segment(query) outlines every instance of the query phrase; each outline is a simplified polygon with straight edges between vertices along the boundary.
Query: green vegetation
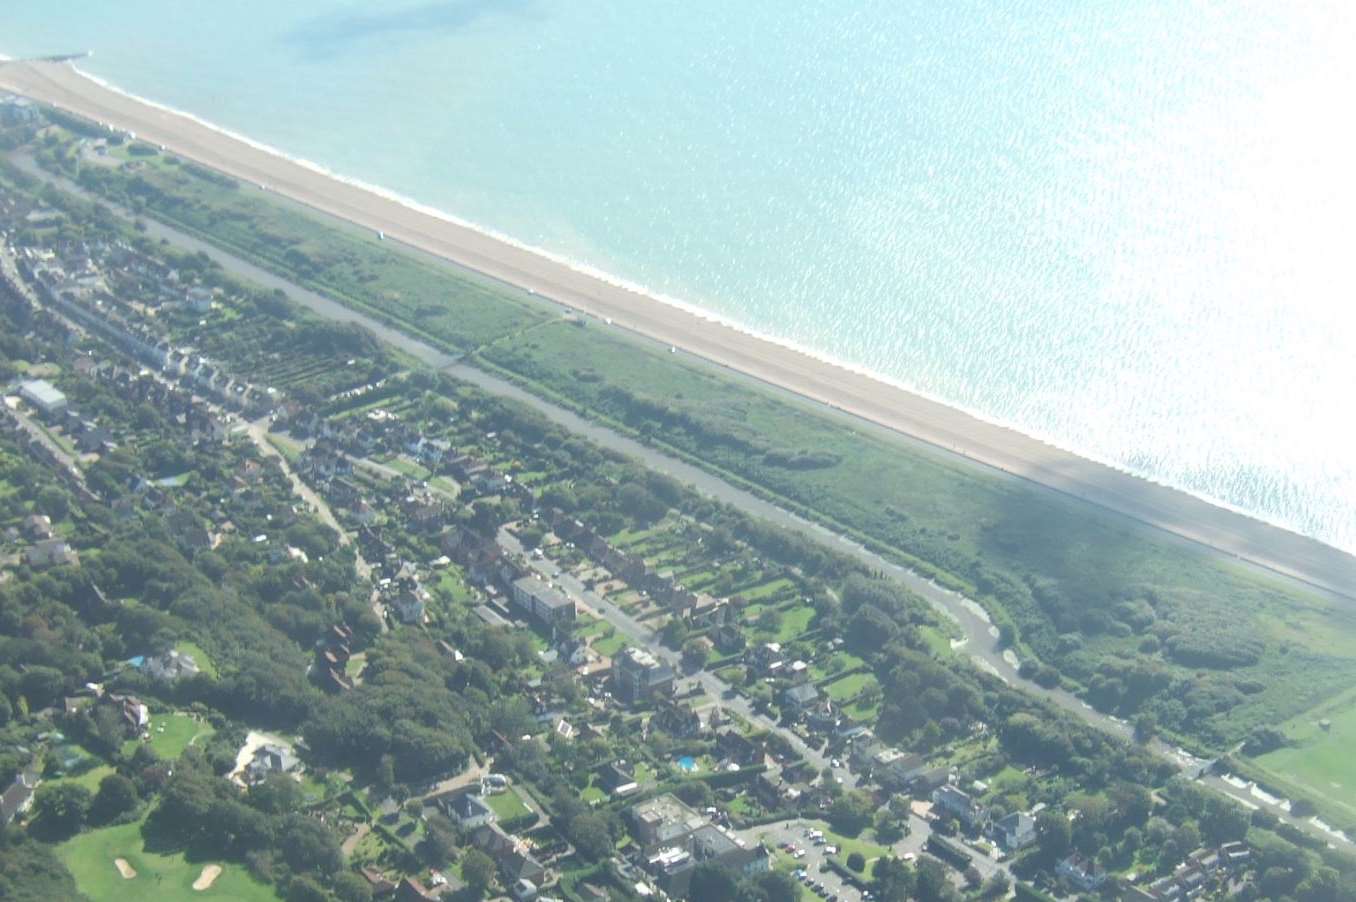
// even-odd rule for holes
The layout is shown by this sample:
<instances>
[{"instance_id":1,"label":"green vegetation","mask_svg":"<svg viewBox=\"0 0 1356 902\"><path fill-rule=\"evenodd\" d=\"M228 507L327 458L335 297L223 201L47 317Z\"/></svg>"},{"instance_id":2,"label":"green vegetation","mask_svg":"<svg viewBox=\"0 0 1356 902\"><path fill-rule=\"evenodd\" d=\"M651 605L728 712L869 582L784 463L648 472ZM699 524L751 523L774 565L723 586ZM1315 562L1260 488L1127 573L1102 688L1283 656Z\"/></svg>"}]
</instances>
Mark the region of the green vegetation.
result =
<instances>
[{"instance_id":1,"label":"green vegetation","mask_svg":"<svg viewBox=\"0 0 1356 902\"><path fill-rule=\"evenodd\" d=\"M1345 816L1336 823L1356 823L1356 769L1353 765L1352 751L1356 746L1356 692L1349 692L1330 703L1293 720L1282 728L1289 744L1253 759L1266 776L1265 782L1282 788L1299 790L1294 794L1325 802L1341 810Z\"/></svg>"},{"instance_id":2,"label":"green vegetation","mask_svg":"<svg viewBox=\"0 0 1356 902\"><path fill-rule=\"evenodd\" d=\"M200 255L179 255L49 191L76 236L104 268L115 296L130 291L163 309L142 323L282 388L253 408L351 537L349 545L300 504L280 463L237 432L206 441L187 432L174 412L198 404L150 376L76 371L73 354L119 360L118 352L21 303L0 303L0 358L47 361L75 405L115 431L119 448L81 465L96 499L0 433L0 528L20 528L38 510L81 552L80 566L10 567L0 587L0 778L39 764L49 776L17 834L47 841L22 853L37 864L59 844L81 884L102 895L115 856L181 890L185 864L218 861L291 899L350 898L357 865L423 879L435 868L499 892L508 881L439 811L430 788L480 768L512 777L512 791L490 797L501 823L521 832L575 886L581 873L618 888L606 860L634 850L623 812L634 801L665 791L744 826L780 819L828 818L840 863L871 878L882 899L949 897L938 862L907 866L884 855L902 831L907 798L845 788L824 772L830 756L855 758L826 716L846 715L978 793L996 816L1044 804L1042 843L1011 861L1015 875L1047 886L1057 855L1072 847L1120 872L1170 873L1197 846L1246 837L1260 855L1250 874L1268 897L1327 902L1356 878L1356 866L1295 829L1176 778L1177 766L974 668L949 649L950 627L921 599L830 547L755 519L571 434L527 409L391 356L360 329L327 325L225 275ZM1158 715L1169 701L1220 719L1273 691L1258 677L1313 655L1345 655L1342 635L1300 652L1294 611L1265 622L1290 648L1243 642L1217 647L1180 628L1183 614L1157 594L1138 591L1113 605L1108 623L1082 613L1055 633L1054 667L1032 664L1037 680L1072 682L1078 660L1093 668L1080 687L1099 704ZM487 627L473 611L481 603L532 620L505 600L503 526L538 551L524 564L570 571L631 613L693 667L709 653L722 683L698 688L684 675L675 700L618 701L617 686L578 678L551 625ZM760 389L710 382L705 368L682 366L664 378L687 379L708 420L697 421L685 390L642 404L577 373L583 400L637 435L656 422L669 450L692 457L699 446L734 479L754 460L767 484L791 470L832 509L835 490L819 476L856 472L851 456L797 445L818 420L780 427L777 418L798 405ZM296 741L304 774L250 775L247 789L225 779L249 733ZM791 897L784 883L751 885L706 863L693 878L697 898ZM951 585L982 574L964 563L987 528L940 538L916 521L894 550L921 536L956 549ZM143 255L141 269L174 266L177 287L156 299L153 284L122 280L112 249ZM173 648L195 655L205 672L176 678L120 663ZM460 499L363 464L413 455L421 448L417 475L463 483ZM578 338L546 320L509 340L488 339L487 356ZM833 706L802 713L786 699L797 660ZM936 515L935 462L922 452L913 466L918 517ZM585 615L573 629L598 653L622 647L622 627ZM711 715L715 694L739 742L694 726L696 708ZM1021 580L1054 622L1062 595L1029 572ZM184 315L183 282L212 286L211 311ZM191 168L150 153L144 175L172 183ZM412 583L427 588L425 617L397 616ZM189 174L203 192L245 193L222 178ZM643 346L624 341L618 373L645 362ZM750 751L774 756L778 767L726 765ZM153 714L147 740L135 740L143 698ZM198 200L173 215L210 221L212 212ZM693 611L674 585L714 596ZM140 186L133 203L181 203ZM623 800L601 790L633 779L640 789ZM743 403L737 442L720 420ZM603 536L627 555L617 563L594 547ZM1250 732L1250 751L1260 754L1274 735ZM282 769L289 754L266 752L258 763ZM1036 640L1003 621L1007 639L1030 645ZM392 613L383 624L370 605L373 590ZM975 477L980 495L1012 486ZM71 699L97 678L105 695ZM963 829L944 816L936 830L951 836ZM699 763L690 775L673 764L686 757ZM1332 729L1349 705L1335 699ZM994 576L989 602L1009 584ZM45 885L40 866L24 887Z\"/></svg>"},{"instance_id":3,"label":"green vegetation","mask_svg":"<svg viewBox=\"0 0 1356 902\"><path fill-rule=\"evenodd\" d=\"M57 847L57 852L72 874L80 891L96 901L134 898L151 902L179 902L192 898L231 900L235 902L271 902L280 898L271 887L254 879L239 865L209 859L189 861L183 852L168 853L148 849L142 834L142 822L136 822L86 832ZM205 865L218 863L224 868L209 890L195 891L192 885L200 876ZM114 862L123 858L137 874L134 878L124 879Z\"/></svg>"},{"instance_id":4,"label":"green vegetation","mask_svg":"<svg viewBox=\"0 0 1356 902\"><path fill-rule=\"evenodd\" d=\"M531 810L522 800L515 789L510 788L506 791L487 796L486 801L501 822L510 822L531 815Z\"/></svg>"},{"instance_id":5,"label":"green vegetation","mask_svg":"<svg viewBox=\"0 0 1356 902\"><path fill-rule=\"evenodd\" d=\"M150 738L149 745L159 758L172 761L178 758L187 747L212 735L214 731L210 725L191 715L182 713L153 714L148 727Z\"/></svg>"},{"instance_id":6,"label":"green vegetation","mask_svg":"<svg viewBox=\"0 0 1356 902\"><path fill-rule=\"evenodd\" d=\"M1331 697L1356 676L1356 623L1347 608L1289 584L1259 575L1100 509L981 470L934 450L907 443L761 386L613 331L550 321L549 310L531 299L382 244L359 230L306 215L285 201L193 175L184 167L156 165L132 177L112 170L82 170L87 185L194 230L445 347L476 351L478 359L537 391L775 498L975 597L1014 628L1017 644L1046 664L1043 681L1065 680L1099 708L1128 716L1150 713L1160 728L1217 748L1242 738L1256 726L1291 718ZM1295 640L1318 635L1333 637L1321 646Z\"/></svg>"}]
</instances>

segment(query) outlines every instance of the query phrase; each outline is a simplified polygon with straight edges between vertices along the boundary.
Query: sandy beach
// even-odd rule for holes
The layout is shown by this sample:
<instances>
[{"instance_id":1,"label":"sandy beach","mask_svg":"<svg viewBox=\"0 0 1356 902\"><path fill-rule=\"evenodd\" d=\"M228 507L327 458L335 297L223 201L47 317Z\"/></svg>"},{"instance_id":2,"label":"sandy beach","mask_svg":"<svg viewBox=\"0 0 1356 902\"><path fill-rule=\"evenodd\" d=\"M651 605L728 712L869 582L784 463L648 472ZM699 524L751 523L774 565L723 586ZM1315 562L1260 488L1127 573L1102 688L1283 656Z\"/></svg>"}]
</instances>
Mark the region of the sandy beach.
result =
<instances>
[{"instance_id":1,"label":"sandy beach","mask_svg":"<svg viewBox=\"0 0 1356 902\"><path fill-rule=\"evenodd\" d=\"M396 240L685 351L974 461L1110 509L1182 537L1347 598L1356 598L1356 558L1329 546L1055 448L1037 440L843 368L699 316L330 176L178 115L102 86L65 63L0 63L0 87L125 130L180 155Z\"/></svg>"}]
</instances>

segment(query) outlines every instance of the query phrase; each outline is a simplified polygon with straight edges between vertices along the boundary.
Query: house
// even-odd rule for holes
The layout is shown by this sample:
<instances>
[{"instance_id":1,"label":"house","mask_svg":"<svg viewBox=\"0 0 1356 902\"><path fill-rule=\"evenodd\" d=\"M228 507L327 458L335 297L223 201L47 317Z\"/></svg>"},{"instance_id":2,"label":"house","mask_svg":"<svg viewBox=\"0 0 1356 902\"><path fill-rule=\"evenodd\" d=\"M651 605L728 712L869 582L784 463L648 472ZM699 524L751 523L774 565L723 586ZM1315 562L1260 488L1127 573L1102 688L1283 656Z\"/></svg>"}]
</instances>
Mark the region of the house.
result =
<instances>
[{"instance_id":1,"label":"house","mask_svg":"<svg viewBox=\"0 0 1356 902\"><path fill-rule=\"evenodd\" d=\"M79 554L63 540L58 538L52 538L38 542L24 550L23 554L25 563L36 569L43 569L49 567L69 564L79 566Z\"/></svg>"},{"instance_id":2,"label":"house","mask_svg":"<svg viewBox=\"0 0 1356 902\"><path fill-rule=\"evenodd\" d=\"M690 849L695 863L711 863L747 876L768 872L771 866L771 857L761 844L750 847L711 824L707 824L694 831L690 839Z\"/></svg>"},{"instance_id":3,"label":"house","mask_svg":"<svg viewBox=\"0 0 1356 902\"><path fill-rule=\"evenodd\" d=\"M492 823L496 817L495 812L478 793L463 790L450 793L440 797L436 801L449 817L463 830L472 830Z\"/></svg>"},{"instance_id":4,"label":"house","mask_svg":"<svg viewBox=\"0 0 1356 902\"><path fill-rule=\"evenodd\" d=\"M420 902L437 898L424 887L421 882L413 878L407 877L401 880L396 889L395 896L396 902Z\"/></svg>"},{"instance_id":5,"label":"house","mask_svg":"<svg viewBox=\"0 0 1356 902\"><path fill-rule=\"evenodd\" d=\"M8 825L31 807L36 787L39 781L38 763L35 758L24 770L17 774L9 786L0 797L0 827Z\"/></svg>"},{"instance_id":6,"label":"house","mask_svg":"<svg viewBox=\"0 0 1356 902\"><path fill-rule=\"evenodd\" d=\"M373 896L377 898L396 892L398 887L396 883L371 867L365 867L360 870L361 876L366 880L372 891Z\"/></svg>"},{"instance_id":7,"label":"house","mask_svg":"<svg viewBox=\"0 0 1356 902\"><path fill-rule=\"evenodd\" d=\"M626 760L617 760L606 765L602 768L599 778L602 788L608 792L618 795L624 795L639 788L636 782L634 768Z\"/></svg>"},{"instance_id":8,"label":"house","mask_svg":"<svg viewBox=\"0 0 1356 902\"><path fill-rule=\"evenodd\" d=\"M67 406L67 399L63 392L57 389L44 379L25 381L20 387L20 397L34 407L46 417L51 417L62 412Z\"/></svg>"},{"instance_id":9,"label":"house","mask_svg":"<svg viewBox=\"0 0 1356 902\"><path fill-rule=\"evenodd\" d=\"M530 619L545 627L553 630L557 627L566 627L575 620L576 611L574 602L552 586L533 576L526 576L514 581L511 586L510 601Z\"/></svg>"},{"instance_id":10,"label":"house","mask_svg":"<svg viewBox=\"0 0 1356 902\"><path fill-rule=\"evenodd\" d=\"M799 715L815 704L819 697L819 693L815 686L809 683L804 683L787 688L782 694L782 706L793 716Z\"/></svg>"},{"instance_id":11,"label":"house","mask_svg":"<svg viewBox=\"0 0 1356 902\"><path fill-rule=\"evenodd\" d=\"M1075 852L1059 862L1056 868L1057 875L1079 889L1086 892L1094 891L1102 886L1108 878L1107 872L1096 862Z\"/></svg>"},{"instance_id":12,"label":"house","mask_svg":"<svg viewBox=\"0 0 1356 902\"><path fill-rule=\"evenodd\" d=\"M393 601L392 605L401 622L407 624L418 624L423 623L426 613L427 600L431 597L427 591L416 584L412 587L407 587L399 592Z\"/></svg>"},{"instance_id":13,"label":"house","mask_svg":"<svg viewBox=\"0 0 1356 902\"><path fill-rule=\"evenodd\" d=\"M170 650L164 654L147 659L143 666L143 672L154 679L165 682L171 682L182 678L197 675L201 670L191 655L174 650Z\"/></svg>"},{"instance_id":14,"label":"house","mask_svg":"<svg viewBox=\"0 0 1356 902\"><path fill-rule=\"evenodd\" d=\"M294 752L289 747L268 743L256 749L253 758L245 768L245 778L248 783L256 783L273 774L284 774L296 772L300 764Z\"/></svg>"},{"instance_id":15,"label":"house","mask_svg":"<svg viewBox=\"0 0 1356 902\"><path fill-rule=\"evenodd\" d=\"M875 753L871 760L872 776L882 787L894 791L907 789L927 768L926 762L920 755L907 753L895 748L885 748Z\"/></svg>"},{"instance_id":16,"label":"house","mask_svg":"<svg viewBox=\"0 0 1356 902\"><path fill-rule=\"evenodd\" d=\"M626 815L638 844L648 852L667 847L683 846L694 832L707 823L706 819L673 795L667 793L633 806L626 811Z\"/></svg>"},{"instance_id":17,"label":"house","mask_svg":"<svg viewBox=\"0 0 1356 902\"><path fill-rule=\"evenodd\" d=\"M955 818L970 830L982 826L987 817L987 810L964 791L952 784L948 784L933 792L932 801L939 811Z\"/></svg>"},{"instance_id":18,"label":"house","mask_svg":"<svg viewBox=\"0 0 1356 902\"><path fill-rule=\"evenodd\" d=\"M677 738L689 738L697 736L703 730L699 714L689 705L665 701L651 720L651 726Z\"/></svg>"},{"instance_id":19,"label":"house","mask_svg":"<svg viewBox=\"0 0 1356 902\"><path fill-rule=\"evenodd\" d=\"M119 716L125 731L132 737L140 737L146 730L150 723L149 707L136 698L131 696L123 696L110 693L102 696L102 702L114 707Z\"/></svg>"},{"instance_id":20,"label":"house","mask_svg":"<svg viewBox=\"0 0 1356 902\"><path fill-rule=\"evenodd\" d=\"M717 733L717 748L723 760L745 767L761 765L764 761L765 753L763 746L733 728L726 728Z\"/></svg>"},{"instance_id":21,"label":"house","mask_svg":"<svg viewBox=\"0 0 1356 902\"><path fill-rule=\"evenodd\" d=\"M749 664L764 674L772 675L780 671L785 664L780 643L770 642L758 646L750 650L747 654Z\"/></svg>"},{"instance_id":22,"label":"house","mask_svg":"<svg viewBox=\"0 0 1356 902\"><path fill-rule=\"evenodd\" d=\"M1028 812L1014 812L993 823L993 837L1005 851L1014 852L1030 845L1036 841L1035 819Z\"/></svg>"},{"instance_id":23,"label":"house","mask_svg":"<svg viewBox=\"0 0 1356 902\"><path fill-rule=\"evenodd\" d=\"M54 534L50 517L39 514L33 514L23 519L23 534L32 541L39 541L53 538Z\"/></svg>"},{"instance_id":24,"label":"house","mask_svg":"<svg viewBox=\"0 0 1356 902\"><path fill-rule=\"evenodd\" d=\"M619 652L613 662L613 678L619 698L628 703L635 703L658 697L667 697L673 693L674 671L669 665L660 661L650 652L638 648L630 647Z\"/></svg>"},{"instance_id":25,"label":"house","mask_svg":"<svg viewBox=\"0 0 1356 902\"><path fill-rule=\"evenodd\" d=\"M546 872L544 867L532 856L523 842L515 836L508 835L494 822L475 829L470 842L496 862L501 878L509 885L519 879L527 879L538 885L542 883Z\"/></svg>"}]
</instances>

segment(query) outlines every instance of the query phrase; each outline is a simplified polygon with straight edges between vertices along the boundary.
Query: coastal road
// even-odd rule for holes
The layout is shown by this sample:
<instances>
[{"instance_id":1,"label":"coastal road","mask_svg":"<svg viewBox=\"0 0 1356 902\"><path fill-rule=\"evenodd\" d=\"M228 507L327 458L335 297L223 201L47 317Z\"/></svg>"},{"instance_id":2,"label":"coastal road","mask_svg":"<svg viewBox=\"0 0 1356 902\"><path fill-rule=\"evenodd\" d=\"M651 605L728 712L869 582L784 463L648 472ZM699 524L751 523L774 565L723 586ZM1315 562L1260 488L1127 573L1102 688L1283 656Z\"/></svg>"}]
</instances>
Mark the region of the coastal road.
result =
<instances>
[{"instance_id":1,"label":"coastal road","mask_svg":"<svg viewBox=\"0 0 1356 902\"><path fill-rule=\"evenodd\" d=\"M160 221L145 219L146 234L187 251L204 253L228 272L244 280L285 292L290 298L320 316L339 321L359 324L411 357L497 395L518 400L559 425L606 448L636 458L649 467L692 485L700 492L774 524L824 543L895 579L927 601L956 624L965 639L958 649L980 668L1083 719L1091 724L1129 741L1134 731L1122 720L1100 713L1067 691L1042 687L1017 675L1018 660L997 648L997 631L982 608L972 600L941 587L917 573L884 558L856 543L709 473L540 398L503 379L462 362L424 342ZM30 174L133 220L133 214L88 193L77 184L43 171L30 157L15 154L10 160ZM1261 802L1261 806L1284 821L1326 841L1353 845L1278 807ZM1151 747L1184 771L1195 768L1197 761L1183 752L1155 741ZM1249 793L1218 781L1211 786L1250 807L1259 807L1259 801ZM636 624L642 635L649 635L646 627Z\"/></svg>"}]
</instances>

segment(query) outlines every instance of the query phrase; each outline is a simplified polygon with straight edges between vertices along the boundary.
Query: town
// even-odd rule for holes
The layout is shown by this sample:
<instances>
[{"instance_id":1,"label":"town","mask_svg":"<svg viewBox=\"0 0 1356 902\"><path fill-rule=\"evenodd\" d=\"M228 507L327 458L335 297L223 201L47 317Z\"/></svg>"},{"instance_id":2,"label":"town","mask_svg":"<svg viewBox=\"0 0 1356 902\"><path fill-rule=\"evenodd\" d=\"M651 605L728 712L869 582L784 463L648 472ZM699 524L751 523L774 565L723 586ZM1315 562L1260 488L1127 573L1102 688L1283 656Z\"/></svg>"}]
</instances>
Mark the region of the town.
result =
<instances>
[{"instance_id":1,"label":"town","mask_svg":"<svg viewBox=\"0 0 1356 902\"><path fill-rule=\"evenodd\" d=\"M0 769L5 857L55 882L25 898L134 893L148 868L205 896L248 899L822 899L1074 898L1340 898L1354 870L1343 855L1260 809L1250 811L1192 781L1144 745L1112 736L975 668L956 653L957 630L925 602L847 555L771 525L388 346L359 326L327 321L192 250L147 235L144 223L7 163L0 171L0 649ZM0 108L10 145L60 146L94 166L171 161L135 140L81 139L27 103L7 99Z\"/></svg>"}]
</instances>

